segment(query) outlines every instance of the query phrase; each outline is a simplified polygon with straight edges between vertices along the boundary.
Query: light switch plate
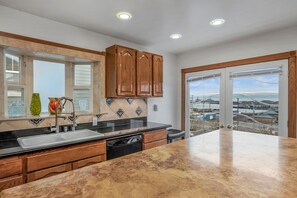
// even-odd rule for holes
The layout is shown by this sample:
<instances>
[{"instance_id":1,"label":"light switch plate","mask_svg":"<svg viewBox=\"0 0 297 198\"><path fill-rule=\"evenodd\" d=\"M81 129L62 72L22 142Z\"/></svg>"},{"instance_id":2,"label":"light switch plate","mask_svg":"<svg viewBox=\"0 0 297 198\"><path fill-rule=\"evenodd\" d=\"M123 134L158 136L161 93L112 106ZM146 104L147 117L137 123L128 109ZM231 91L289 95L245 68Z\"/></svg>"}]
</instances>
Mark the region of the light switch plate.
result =
<instances>
[{"instance_id":1,"label":"light switch plate","mask_svg":"<svg viewBox=\"0 0 297 198\"><path fill-rule=\"evenodd\" d=\"M155 105L153 105L153 109L154 111L158 111L158 107L155 103Z\"/></svg>"}]
</instances>

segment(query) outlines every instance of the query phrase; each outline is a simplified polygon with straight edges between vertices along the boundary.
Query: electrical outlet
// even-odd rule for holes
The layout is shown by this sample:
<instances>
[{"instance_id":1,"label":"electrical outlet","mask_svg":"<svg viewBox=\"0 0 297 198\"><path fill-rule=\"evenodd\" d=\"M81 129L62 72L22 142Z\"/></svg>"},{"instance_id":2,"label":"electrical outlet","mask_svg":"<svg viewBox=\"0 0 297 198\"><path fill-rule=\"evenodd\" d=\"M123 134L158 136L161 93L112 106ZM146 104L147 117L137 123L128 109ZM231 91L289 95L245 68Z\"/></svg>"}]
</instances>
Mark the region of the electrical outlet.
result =
<instances>
[{"instance_id":1,"label":"electrical outlet","mask_svg":"<svg viewBox=\"0 0 297 198\"><path fill-rule=\"evenodd\" d=\"M158 111L158 107L155 103L155 105L153 105L153 109L154 111Z\"/></svg>"},{"instance_id":2,"label":"electrical outlet","mask_svg":"<svg viewBox=\"0 0 297 198\"><path fill-rule=\"evenodd\" d=\"M98 119L95 115L95 117L93 117L93 126L97 126L98 124Z\"/></svg>"}]
</instances>

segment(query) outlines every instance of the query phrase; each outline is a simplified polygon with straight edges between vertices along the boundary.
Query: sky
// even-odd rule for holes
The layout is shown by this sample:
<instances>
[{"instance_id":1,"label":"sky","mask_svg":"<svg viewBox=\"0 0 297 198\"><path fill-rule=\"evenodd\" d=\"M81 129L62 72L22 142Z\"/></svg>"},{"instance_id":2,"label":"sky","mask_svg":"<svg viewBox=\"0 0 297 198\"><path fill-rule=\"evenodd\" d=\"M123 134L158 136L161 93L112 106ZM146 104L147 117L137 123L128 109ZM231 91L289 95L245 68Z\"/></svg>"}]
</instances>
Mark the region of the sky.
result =
<instances>
[{"instance_id":1,"label":"sky","mask_svg":"<svg viewBox=\"0 0 297 198\"><path fill-rule=\"evenodd\" d=\"M233 93L249 95L269 95L267 94L277 95L279 91L279 74L269 74L271 75L254 76L248 77L234 78L233 81ZM214 77L216 78L212 78L189 83L190 89L190 96L194 95L194 97L201 96L199 97L205 96L209 96L218 97L219 92L220 88L220 77Z\"/></svg>"}]
</instances>

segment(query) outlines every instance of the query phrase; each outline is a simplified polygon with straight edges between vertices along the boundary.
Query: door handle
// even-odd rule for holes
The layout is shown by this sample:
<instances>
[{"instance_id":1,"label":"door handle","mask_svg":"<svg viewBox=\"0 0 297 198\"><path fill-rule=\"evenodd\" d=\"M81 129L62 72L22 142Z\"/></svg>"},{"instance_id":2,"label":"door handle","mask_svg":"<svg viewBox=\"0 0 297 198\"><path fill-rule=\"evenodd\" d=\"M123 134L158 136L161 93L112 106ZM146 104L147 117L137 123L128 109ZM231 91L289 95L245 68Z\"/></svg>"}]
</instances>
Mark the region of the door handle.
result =
<instances>
[{"instance_id":1,"label":"door handle","mask_svg":"<svg viewBox=\"0 0 297 198\"><path fill-rule=\"evenodd\" d=\"M219 128L223 129L225 126L224 125L220 125Z\"/></svg>"},{"instance_id":2,"label":"door handle","mask_svg":"<svg viewBox=\"0 0 297 198\"><path fill-rule=\"evenodd\" d=\"M234 127L231 125L227 125L228 130L229 129L232 129Z\"/></svg>"}]
</instances>

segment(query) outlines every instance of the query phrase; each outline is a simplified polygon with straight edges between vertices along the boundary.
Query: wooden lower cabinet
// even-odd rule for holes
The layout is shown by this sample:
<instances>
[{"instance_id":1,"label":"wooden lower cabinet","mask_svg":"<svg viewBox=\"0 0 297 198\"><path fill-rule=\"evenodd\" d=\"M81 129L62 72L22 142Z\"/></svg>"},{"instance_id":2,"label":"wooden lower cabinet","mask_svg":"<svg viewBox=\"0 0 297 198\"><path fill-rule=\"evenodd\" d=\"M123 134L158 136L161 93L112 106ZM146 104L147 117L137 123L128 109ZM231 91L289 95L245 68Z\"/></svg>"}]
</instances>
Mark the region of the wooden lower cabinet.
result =
<instances>
[{"instance_id":1,"label":"wooden lower cabinet","mask_svg":"<svg viewBox=\"0 0 297 198\"><path fill-rule=\"evenodd\" d=\"M5 189L13 187L24 183L23 172L23 160L18 156L13 156L15 157L11 157L0 159L0 191L4 190Z\"/></svg>"},{"instance_id":2,"label":"wooden lower cabinet","mask_svg":"<svg viewBox=\"0 0 297 198\"><path fill-rule=\"evenodd\" d=\"M5 189L20 185L24 183L23 175L16 175L18 176L14 176L6 178L0 179L0 191L1 191Z\"/></svg>"},{"instance_id":3,"label":"wooden lower cabinet","mask_svg":"<svg viewBox=\"0 0 297 198\"><path fill-rule=\"evenodd\" d=\"M27 174L27 182L31 182L36 180L41 179L52 176L62 173L72 170L72 165L70 162L69 164L65 164L58 166L53 167L41 170L30 173Z\"/></svg>"},{"instance_id":4,"label":"wooden lower cabinet","mask_svg":"<svg viewBox=\"0 0 297 198\"><path fill-rule=\"evenodd\" d=\"M153 148L167 144L167 139L162 139L164 140L160 140L149 143L143 144L143 150L145 150Z\"/></svg>"},{"instance_id":5,"label":"wooden lower cabinet","mask_svg":"<svg viewBox=\"0 0 297 198\"><path fill-rule=\"evenodd\" d=\"M93 142L70 146L62 148L52 149L46 151L35 153L27 157L27 171L30 172L55 166L88 158L101 155L106 153L106 143L107 142L104 141L100 142Z\"/></svg>"},{"instance_id":6,"label":"wooden lower cabinet","mask_svg":"<svg viewBox=\"0 0 297 198\"><path fill-rule=\"evenodd\" d=\"M106 160L106 141L99 142L92 142L75 145L55 149L51 149L31 154L27 158L27 182L33 181L62 173L92 164L101 162Z\"/></svg>"},{"instance_id":7,"label":"wooden lower cabinet","mask_svg":"<svg viewBox=\"0 0 297 198\"><path fill-rule=\"evenodd\" d=\"M23 166L22 161L23 160L18 157L9 157L0 160L0 179L7 177L18 175L22 173L22 168Z\"/></svg>"},{"instance_id":8,"label":"wooden lower cabinet","mask_svg":"<svg viewBox=\"0 0 297 198\"><path fill-rule=\"evenodd\" d=\"M101 162L106 160L106 141L83 143L79 144L51 149L46 150L28 154L0 159L0 191L9 188L28 182L34 181L59 174L93 164Z\"/></svg>"},{"instance_id":9,"label":"wooden lower cabinet","mask_svg":"<svg viewBox=\"0 0 297 198\"><path fill-rule=\"evenodd\" d=\"M152 132L147 132L143 133L143 150L144 150L156 147L167 144L167 133L168 133L166 129L159 129L161 130L150 131Z\"/></svg>"}]
</instances>

